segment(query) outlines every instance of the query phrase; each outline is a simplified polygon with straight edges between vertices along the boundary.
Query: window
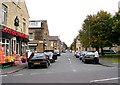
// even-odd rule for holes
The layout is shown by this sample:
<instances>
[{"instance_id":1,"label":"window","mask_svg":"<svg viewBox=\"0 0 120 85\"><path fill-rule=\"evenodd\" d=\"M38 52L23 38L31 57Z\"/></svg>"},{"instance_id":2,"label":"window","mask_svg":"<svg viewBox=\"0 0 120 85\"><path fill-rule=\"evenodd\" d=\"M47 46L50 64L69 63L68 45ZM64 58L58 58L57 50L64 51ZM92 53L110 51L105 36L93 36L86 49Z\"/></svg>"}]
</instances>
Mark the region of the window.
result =
<instances>
[{"instance_id":1,"label":"window","mask_svg":"<svg viewBox=\"0 0 120 85\"><path fill-rule=\"evenodd\" d=\"M11 55L10 54L9 49L10 45L9 47L10 42L9 44L10 41L7 39L2 39L2 47L4 47L5 56Z\"/></svg>"},{"instance_id":2,"label":"window","mask_svg":"<svg viewBox=\"0 0 120 85\"><path fill-rule=\"evenodd\" d=\"M6 6L2 4L2 24L6 24L7 20L7 7Z\"/></svg>"},{"instance_id":3,"label":"window","mask_svg":"<svg viewBox=\"0 0 120 85\"><path fill-rule=\"evenodd\" d=\"M32 41L33 39L33 33L29 33L29 40Z\"/></svg>"}]
</instances>

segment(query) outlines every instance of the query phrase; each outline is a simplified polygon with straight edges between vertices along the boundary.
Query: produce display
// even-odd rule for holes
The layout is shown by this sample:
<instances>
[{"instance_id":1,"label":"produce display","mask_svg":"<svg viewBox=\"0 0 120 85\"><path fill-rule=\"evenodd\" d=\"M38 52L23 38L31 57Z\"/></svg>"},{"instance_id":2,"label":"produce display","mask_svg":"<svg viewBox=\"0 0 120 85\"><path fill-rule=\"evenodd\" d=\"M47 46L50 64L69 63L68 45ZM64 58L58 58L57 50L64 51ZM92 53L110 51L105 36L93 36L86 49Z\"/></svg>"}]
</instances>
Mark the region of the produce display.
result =
<instances>
[{"instance_id":1,"label":"produce display","mask_svg":"<svg viewBox=\"0 0 120 85\"><path fill-rule=\"evenodd\" d=\"M1 68L7 68L7 67L19 65L23 63L26 63L26 56L22 56L22 57L21 59L20 54L16 54L16 52L13 52L13 55L9 56L5 56L5 48L1 46L3 45L0 44L0 64L2 65Z\"/></svg>"}]
</instances>

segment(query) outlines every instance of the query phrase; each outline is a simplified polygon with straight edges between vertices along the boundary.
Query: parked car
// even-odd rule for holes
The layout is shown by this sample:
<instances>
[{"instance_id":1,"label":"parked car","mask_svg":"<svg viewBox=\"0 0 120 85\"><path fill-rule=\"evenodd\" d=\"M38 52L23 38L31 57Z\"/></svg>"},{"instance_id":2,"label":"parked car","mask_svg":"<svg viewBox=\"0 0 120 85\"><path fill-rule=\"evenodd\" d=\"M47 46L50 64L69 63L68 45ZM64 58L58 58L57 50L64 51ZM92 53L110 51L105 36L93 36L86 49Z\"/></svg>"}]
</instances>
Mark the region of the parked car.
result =
<instances>
[{"instance_id":1,"label":"parked car","mask_svg":"<svg viewBox=\"0 0 120 85\"><path fill-rule=\"evenodd\" d=\"M42 65L46 67L47 69L50 64L50 61L48 55L47 57L44 53L38 52L34 52L36 53L32 53L28 59L28 68L33 68L34 66L38 66Z\"/></svg>"},{"instance_id":2,"label":"parked car","mask_svg":"<svg viewBox=\"0 0 120 85\"><path fill-rule=\"evenodd\" d=\"M78 51L75 52L75 57L78 58L80 57L80 52Z\"/></svg>"},{"instance_id":3,"label":"parked car","mask_svg":"<svg viewBox=\"0 0 120 85\"><path fill-rule=\"evenodd\" d=\"M96 59L95 56L94 52L88 52L83 56L82 61L82 62L87 63L89 62L94 63L99 63L99 60L94 60Z\"/></svg>"},{"instance_id":4,"label":"parked car","mask_svg":"<svg viewBox=\"0 0 120 85\"><path fill-rule=\"evenodd\" d=\"M79 59L82 60L83 56L88 52L86 51L80 51L80 54Z\"/></svg>"},{"instance_id":5,"label":"parked car","mask_svg":"<svg viewBox=\"0 0 120 85\"><path fill-rule=\"evenodd\" d=\"M61 54L59 50L54 50L54 53L57 53L57 56L61 56Z\"/></svg>"},{"instance_id":6,"label":"parked car","mask_svg":"<svg viewBox=\"0 0 120 85\"><path fill-rule=\"evenodd\" d=\"M53 59L56 60L57 60L57 56L58 54L53 51L55 50L46 50L43 52L52 52L53 54Z\"/></svg>"},{"instance_id":7,"label":"parked car","mask_svg":"<svg viewBox=\"0 0 120 85\"><path fill-rule=\"evenodd\" d=\"M103 54L116 54L116 52L112 50L103 50Z\"/></svg>"},{"instance_id":8,"label":"parked car","mask_svg":"<svg viewBox=\"0 0 120 85\"><path fill-rule=\"evenodd\" d=\"M53 57L53 52L44 52L49 58L50 59L50 63L56 62L55 61L54 57L53 59L54 55Z\"/></svg>"}]
</instances>

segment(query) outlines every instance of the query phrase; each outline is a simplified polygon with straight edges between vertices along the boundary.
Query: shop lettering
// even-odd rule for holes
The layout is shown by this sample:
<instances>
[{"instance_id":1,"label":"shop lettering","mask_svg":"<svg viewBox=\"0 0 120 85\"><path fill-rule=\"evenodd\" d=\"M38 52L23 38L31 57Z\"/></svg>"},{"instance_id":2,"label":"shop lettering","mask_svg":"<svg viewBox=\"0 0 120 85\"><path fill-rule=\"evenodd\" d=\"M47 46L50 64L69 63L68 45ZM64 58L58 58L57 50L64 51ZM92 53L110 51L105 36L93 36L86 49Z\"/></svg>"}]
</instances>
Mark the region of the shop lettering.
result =
<instances>
[{"instance_id":1,"label":"shop lettering","mask_svg":"<svg viewBox=\"0 0 120 85\"><path fill-rule=\"evenodd\" d=\"M18 36L23 38L27 38L28 40L28 35L26 35L22 33L16 31L8 28L2 27L2 32L12 34L10 35Z\"/></svg>"}]
</instances>

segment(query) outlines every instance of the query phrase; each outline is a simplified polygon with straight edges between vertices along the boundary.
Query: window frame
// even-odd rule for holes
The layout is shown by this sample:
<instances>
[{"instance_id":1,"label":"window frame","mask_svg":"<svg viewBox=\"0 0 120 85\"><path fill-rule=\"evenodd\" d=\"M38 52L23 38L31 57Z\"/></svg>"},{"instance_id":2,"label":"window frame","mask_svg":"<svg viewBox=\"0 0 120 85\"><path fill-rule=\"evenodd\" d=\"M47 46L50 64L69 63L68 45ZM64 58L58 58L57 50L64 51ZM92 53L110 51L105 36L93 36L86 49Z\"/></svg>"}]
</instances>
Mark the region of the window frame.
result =
<instances>
[{"instance_id":1,"label":"window frame","mask_svg":"<svg viewBox=\"0 0 120 85\"><path fill-rule=\"evenodd\" d=\"M7 22L7 9L8 9L6 5L2 4L2 24L6 24Z\"/></svg>"}]
</instances>

